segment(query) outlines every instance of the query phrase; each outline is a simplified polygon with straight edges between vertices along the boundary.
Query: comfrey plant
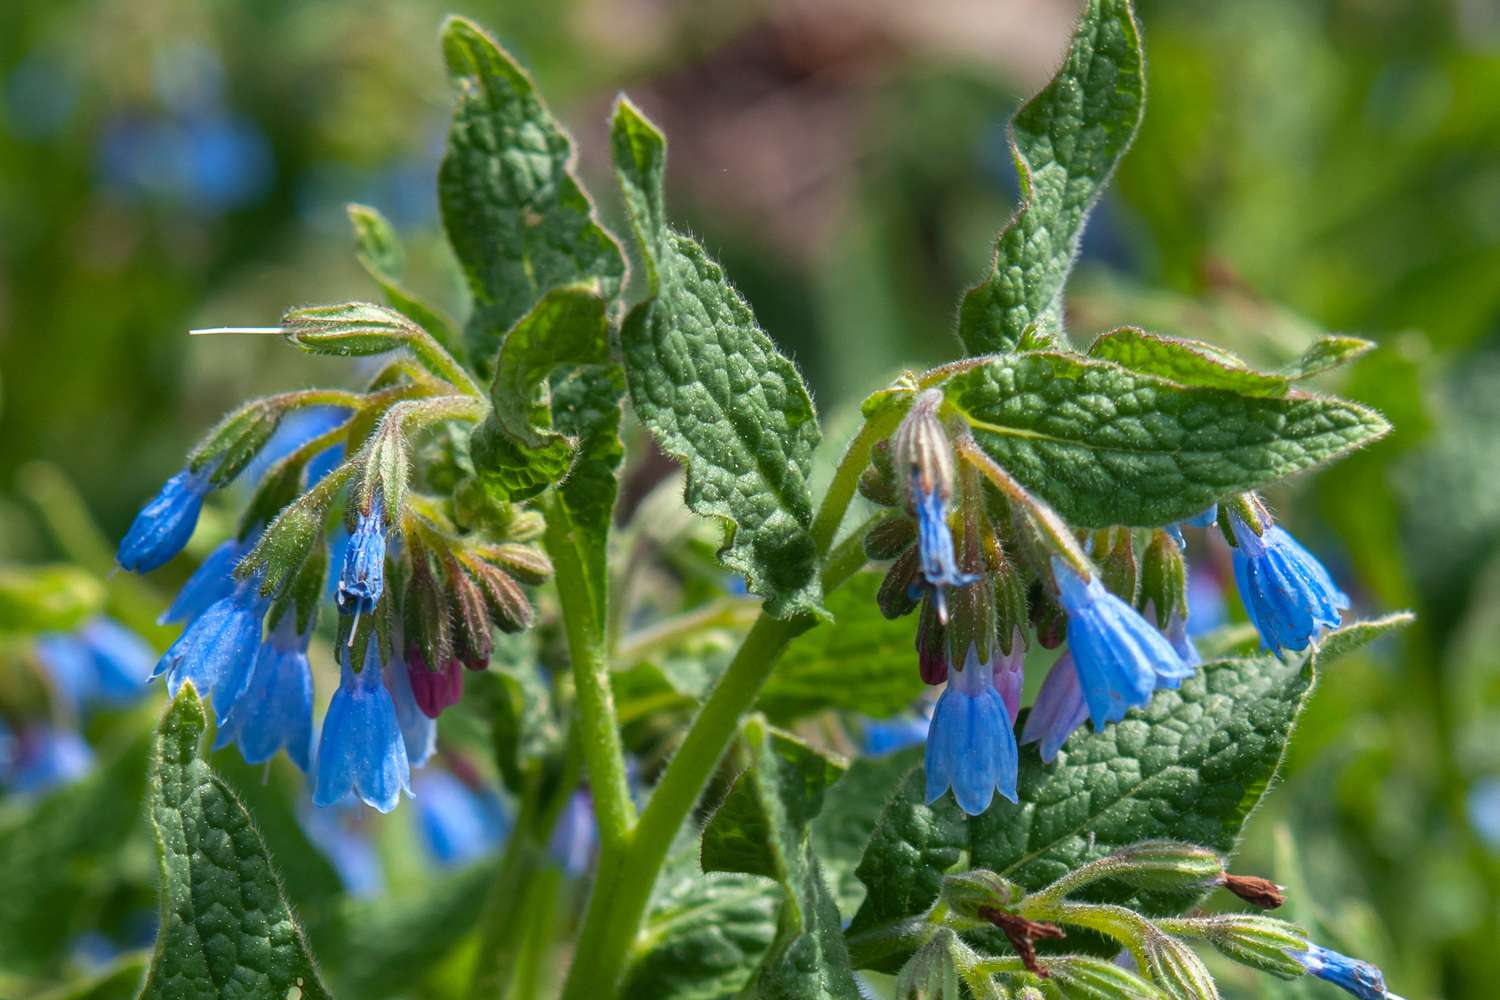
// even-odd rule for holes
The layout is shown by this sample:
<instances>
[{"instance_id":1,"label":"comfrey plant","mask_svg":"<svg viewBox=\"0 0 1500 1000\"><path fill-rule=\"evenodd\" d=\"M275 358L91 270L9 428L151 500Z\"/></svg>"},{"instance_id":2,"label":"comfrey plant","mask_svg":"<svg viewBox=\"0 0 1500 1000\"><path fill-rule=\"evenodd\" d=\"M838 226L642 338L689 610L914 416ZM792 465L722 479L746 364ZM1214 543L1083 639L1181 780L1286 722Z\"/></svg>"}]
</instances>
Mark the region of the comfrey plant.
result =
<instances>
[{"instance_id":1,"label":"comfrey plant","mask_svg":"<svg viewBox=\"0 0 1500 1000\"><path fill-rule=\"evenodd\" d=\"M252 401L223 420L142 512L119 549L122 567L150 571L184 548L205 498L240 477L254 480L238 534L206 559L164 617L186 628L155 669L177 699L160 728L152 796L167 889L151 988L218 982L223 933L204 924L258 902L235 947L275 959L234 965L264 995L327 995L246 813L198 754L209 700L225 742L257 762L284 750L311 777L317 806L395 808L436 746L433 720L463 698L466 672L492 724L496 767L515 802L480 937L473 996L538 990L557 872L548 845L569 842L567 869L593 879L562 995L860 997L859 975L893 973L899 996L1217 997L1217 987L1189 941L1280 977L1320 977L1364 998L1389 996L1377 971L1270 917L1193 910L1217 886L1263 908L1282 899L1271 882L1228 874L1224 854L1275 775L1295 721L1321 667L1404 621L1345 622L1350 604L1321 563L1278 525L1258 492L1381 436L1387 423L1359 405L1296 387L1371 346L1326 336L1281 368L1263 372L1208 344L1122 327L1077 352L1063 334L1063 289L1090 208L1134 133L1144 107L1140 33L1126 0L1090 0L1057 77L1017 113L1012 135L1022 203L998 237L992 271L962 298L959 360L877 390L814 500L822 431L806 386L702 247L668 223L665 138L627 98L614 106L609 143L639 266L634 275L571 169L573 147L517 64L470 22L450 20L442 46L458 99L438 186L445 227L474 303L460 328L405 287L397 238L374 209L352 208L361 260L387 301L292 309L273 330L306 352L378 358L360 390L303 390ZM1219 524L1263 651L1205 663L1190 637L1184 527ZM686 508L724 529L709 573L649 499L633 517L616 511L626 411L683 470ZM308 653L326 610L340 679L318 728ZM1023 707L1028 657L1059 651L1029 710ZM210 837L239 862L197 879ZM847 762L848 724L887 754Z\"/></svg>"}]
</instances>

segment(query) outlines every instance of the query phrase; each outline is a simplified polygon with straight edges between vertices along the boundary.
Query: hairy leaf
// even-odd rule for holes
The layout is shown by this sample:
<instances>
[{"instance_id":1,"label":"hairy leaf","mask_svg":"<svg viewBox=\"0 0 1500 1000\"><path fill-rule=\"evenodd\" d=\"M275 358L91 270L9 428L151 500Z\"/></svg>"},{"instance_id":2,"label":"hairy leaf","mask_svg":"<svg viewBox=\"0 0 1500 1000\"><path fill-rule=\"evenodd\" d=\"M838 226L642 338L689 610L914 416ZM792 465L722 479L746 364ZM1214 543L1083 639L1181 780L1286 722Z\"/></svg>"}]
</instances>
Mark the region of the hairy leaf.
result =
<instances>
[{"instance_id":1,"label":"hairy leaf","mask_svg":"<svg viewBox=\"0 0 1500 1000\"><path fill-rule=\"evenodd\" d=\"M1257 372L1232 354L1205 342L1160 336L1130 326L1103 334L1089 347L1089 357L1112 362L1134 371L1157 375L1183 385L1224 389L1248 396L1283 396L1290 386L1291 379L1284 375Z\"/></svg>"},{"instance_id":2,"label":"hairy leaf","mask_svg":"<svg viewBox=\"0 0 1500 1000\"><path fill-rule=\"evenodd\" d=\"M1070 354L1040 352L998 357L954 376L944 385L948 400L967 420L980 447L1076 526L1159 525L1188 518L1228 494L1255 489L1327 461L1380 437L1390 428L1379 414L1353 403L1333 398L1296 394L1281 398L1247 396L1225 390L1183 386L1158 377Z\"/></svg>"},{"instance_id":3,"label":"hairy leaf","mask_svg":"<svg viewBox=\"0 0 1500 1000\"><path fill-rule=\"evenodd\" d=\"M1159 690L1148 706L1100 732L1076 731L1052 765L1043 764L1033 749L1022 753L1019 778L1019 805L1001 801L980 816L968 820L948 795L926 805L921 772L914 772L883 814L857 872L869 892L848 933L851 952L859 965L886 968L902 957L888 932L902 921L923 913L937 896L943 872L965 858L966 867L990 869L1034 891L1080 865L1138 841L1163 837L1231 851L1243 823L1272 781L1315 675L1312 655L1287 663L1270 656L1208 663L1178 691ZM1193 894L1142 893L1114 883L1103 883L1092 899L1132 903L1153 912L1179 911L1195 902ZM1323 648L1335 654L1347 650L1351 639L1386 627L1358 622L1328 636Z\"/></svg>"},{"instance_id":4,"label":"hairy leaf","mask_svg":"<svg viewBox=\"0 0 1500 1000\"><path fill-rule=\"evenodd\" d=\"M504 334L550 289L567 284L590 283L604 300L615 298L623 284L626 265L618 244L596 221L592 205L572 170L573 144L543 103L527 73L474 23L454 16L445 23L442 34L443 51L456 98L447 151L439 172L439 197L445 229L472 291L475 306L466 331L470 356L486 371Z\"/></svg>"},{"instance_id":5,"label":"hairy leaf","mask_svg":"<svg viewBox=\"0 0 1500 1000\"><path fill-rule=\"evenodd\" d=\"M587 286L571 285L550 290L504 339L497 359L490 392L492 407L484 422L475 430L470 447L477 474L494 493L513 501L525 501L565 476L573 459L574 441L551 429L552 419L545 389L554 370L562 365L599 364L608 362L608 330L604 301Z\"/></svg>"},{"instance_id":6,"label":"hairy leaf","mask_svg":"<svg viewBox=\"0 0 1500 1000\"><path fill-rule=\"evenodd\" d=\"M248 813L228 786L199 755L207 719L192 684L186 684L170 706L159 727L152 757L150 807L161 867L161 922L155 952L142 994L142 1000L284 996L295 987L303 998L328 997L297 923L291 913L263 843Z\"/></svg>"},{"instance_id":7,"label":"hairy leaf","mask_svg":"<svg viewBox=\"0 0 1500 1000\"><path fill-rule=\"evenodd\" d=\"M858 998L842 935L840 914L809 841L809 826L821 807L824 791L837 777L842 768L797 739L768 727L760 717L752 716L741 725L741 736L751 761L703 832L703 866L706 871L730 871L766 875L782 885L783 895L776 936L745 993L757 997L816 998Z\"/></svg>"},{"instance_id":8,"label":"hairy leaf","mask_svg":"<svg viewBox=\"0 0 1500 1000\"><path fill-rule=\"evenodd\" d=\"M811 400L795 367L758 327L749 307L699 245L664 225L661 187L666 148L662 136L632 105L621 99L612 122L612 141L616 168L646 266L650 294L628 317L620 334L633 408L664 450L687 466L687 504L698 514L726 519L731 525L729 542L720 557L727 567L746 576L750 590L765 598L767 610L777 617L818 610L822 599L817 555L810 531L814 512L808 486L812 454L821 436Z\"/></svg>"},{"instance_id":9,"label":"hairy leaf","mask_svg":"<svg viewBox=\"0 0 1500 1000\"><path fill-rule=\"evenodd\" d=\"M960 338L970 355L1016 350L1027 339L1036 344L1059 344L1062 332L1061 297L1089 214L1116 164L1131 142L1143 113L1145 81L1140 36L1127 0L1089 0L1062 67L1048 86L1019 109L1012 126L1012 151L1019 178L1021 205L997 241L992 274L965 295L960 312Z\"/></svg>"},{"instance_id":10,"label":"hairy leaf","mask_svg":"<svg viewBox=\"0 0 1500 1000\"><path fill-rule=\"evenodd\" d=\"M758 705L774 721L782 724L829 708L855 711L874 718L885 718L907 708L920 696L923 686L915 666L911 620L887 620L875 602L882 575L862 572L830 595L826 605L837 621L834 627L812 629L793 640L761 693Z\"/></svg>"},{"instance_id":11,"label":"hairy leaf","mask_svg":"<svg viewBox=\"0 0 1500 1000\"><path fill-rule=\"evenodd\" d=\"M621 991L625 1000L711 1000L736 994L744 987L775 936L781 894L775 883L758 876L729 873L703 874L699 869L697 839L692 830L684 831L661 873Z\"/></svg>"},{"instance_id":12,"label":"hairy leaf","mask_svg":"<svg viewBox=\"0 0 1500 1000\"><path fill-rule=\"evenodd\" d=\"M1279 369L1279 373L1296 380L1307 378L1349 363L1375 347L1373 342L1361 338L1339 335L1328 335L1320 338L1292 362Z\"/></svg>"},{"instance_id":13,"label":"hairy leaf","mask_svg":"<svg viewBox=\"0 0 1500 1000\"><path fill-rule=\"evenodd\" d=\"M825 794L823 808L813 823L811 841L815 852L823 866L841 912L853 913L864 899L865 889L854 873L891 795L903 782L913 766L921 762L923 749L918 745L880 756L862 756L852 761L847 771Z\"/></svg>"},{"instance_id":14,"label":"hairy leaf","mask_svg":"<svg viewBox=\"0 0 1500 1000\"><path fill-rule=\"evenodd\" d=\"M618 492L618 472L624 453L620 430L626 386L624 370L617 365L577 367L552 379L552 416L555 429L577 442L572 467L559 489L559 498L571 521L594 603L597 622L607 621L607 542Z\"/></svg>"},{"instance_id":15,"label":"hairy leaf","mask_svg":"<svg viewBox=\"0 0 1500 1000\"><path fill-rule=\"evenodd\" d=\"M380 287L389 305L426 330L449 352L461 356L463 346L446 317L407 290L404 285L404 249L391 223L374 207L351 203L346 207L355 236L358 261L366 272Z\"/></svg>"}]
</instances>

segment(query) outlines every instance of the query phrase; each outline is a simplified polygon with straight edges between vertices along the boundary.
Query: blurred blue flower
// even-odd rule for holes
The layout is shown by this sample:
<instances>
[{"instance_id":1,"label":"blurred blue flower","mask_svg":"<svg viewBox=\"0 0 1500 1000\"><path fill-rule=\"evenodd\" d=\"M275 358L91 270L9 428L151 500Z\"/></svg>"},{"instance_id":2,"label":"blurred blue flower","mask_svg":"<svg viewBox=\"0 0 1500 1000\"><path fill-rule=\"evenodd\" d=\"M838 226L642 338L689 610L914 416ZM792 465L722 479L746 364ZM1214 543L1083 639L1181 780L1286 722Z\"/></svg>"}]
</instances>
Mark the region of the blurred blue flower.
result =
<instances>
[{"instance_id":1,"label":"blurred blue flower","mask_svg":"<svg viewBox=\"0 0 1500 1000\"><path fill-rule=\"evenodd\" d=\"M1054 556L1052 562L1061 604L1067 613L1067 638L1084 697L1096 729L1123 718L1129 709L1145 705L1158 687L1175 688L1193 673L1166 639L1129 605L1106 589L1097 575L1086 580L1061 558Z\"/></svg>"},{"instance_id":2,"label":"blurred blue flower","mask_svg":"<svg viewBox=\"0 0 1500 1000\"><path fill-rule=\"evenodd\" d=\"M496 794L485 789L471 787L447 770L429 770L416 779L414 798L417 825L423 844L439 867L456 867L488 855L502 843L509 829L509 824L502 802Z\"/></svg>"},{"instance_id":3,"label":"blurred blue flower","mask_svg":"<svg viewBox=\"0 0 1500 1000\"><path fill-rule=\"evenodd\" d=\"M239 482L257 484L273 466L305 443L337 427L347 421L351 413L347 407L327 405L294 409L285 415L256 455L239 475ZM321 453L308 464L308 486L314 485L327 472L328 451L343 450L338 445ZM319 471L314 475L313 464L319 463Z\"/></svg>"},{"instance_id":4,"label":"blurred blue flower","mask_svg":"<svg viewBox=\"0 0 1500 1000\"><path fill-rule=\"evenodd\" d=\"M43 635L37 642L38 658L48 673L57 694L77 716L96 703L125 704L143 695L156 654L139 636L107 617L98 616L73 633Z\"/></svg>"},{"instance_id":5,"label":"blurred blue flower","mask_svg":"<svg viewBox=\"0 0 1500 1000\"><path fill-rule=\"evenodd\" d=\"M244 693L236 700L219 729L214 748L220 749L233 743L238 745L245 760L253 765L267 761L283 748L304 773L310 773L313 731L313 681L307 657L312 630L310 621L308 631L298 634L296 610L288 608L272 630L256 655Z\"/></svg>"},{"instance_id":6,"label":"blurred blue flower","mask_svg":"<svg viewBox=\"0 0 1500 1000\"><path fill-rule=\"evenodd\" d=\"M175 697L183 684L191 681L201 697L212 702L218 724L222 726L235 702L245 690L262 641L262 622L270 600L261 594L258 578L241 582L230 596L220 599L192 622L160 659L151 675L152 679L165 674L169 695Z\"/></svg>"},{"instance_id":7,"label":"blurred blue flower","mask_svg":"<svg viewBox=\"0 0 1500 1000\"><path fill-rule=\"evenodd\" d=\"M928 736L925 761L927 802L935 802L951 786L959 806L969 815L979 815L989 807L995 791L1014 802L1016 798L1018 750L1006 703L994 687L992 663L980 663L977 652L971 645L962 670L949 669L948 682L937 703Z\"/></svg>"},{"instance_id":8,"label":"blurred blue flower","mask_svg":"<svg viewBox=\"0 0 1500 1000\"><path fill-rule=\"evenodd\" d=\"M317 756L314 803L324 807L357 798L382 812L391 812L399 802L402 790L411 793L410 766L392 698L383 683L378 644L372 639L367 647L362 671L354 671L349 662L355 654L345 650L342 658L341 681L325 717Z\"/></svg>"},{"instance_id":9,"label":"blurred blue flower","mask_svg":"<svg viewBox=\"0 0 1500 1000\"><path fill-rule=\"evenodd\" d=\"M92 769L94 758L92 751L79 733L71 729L38 723L27 726L14 736L8 766L0 777L0 783L13 793L33 796L42 794L83 777Z\"/></svg>"},{"instance_id":10,"label":"blurred blue flower","mask_svg":"<svg viewBox=\"0 0 1500 1000\"><path fill-rule=\"evenodd\" d=\"M1500 777L1488 777L1476 781L1470 789L1467 798L1467 812L1470 825L1479 836L1493 850L1500 851Z\"/></svg>"},{"instance_id":11,"label":"blurred blue flower","mask_svg":"<svg viewBox=\"0 0 1500 1000\"><path fill-rule=\"evenodd\" d=\"M1187 603L1188 607L1187 630L1189 636L1198 637L1223 626L1228 622L1227 606L1223 588L1215 576L1205 568L1189 566L1187 577Z\"/></svg>"},{"instance_id":12,"label":"blurred blue flower","mask_svg":"<svg viewBox=\"0 0 1500 1000\"><path fill-rule=\"evenodd\" d=\"M300 805L296 813L305 833L333 867L348 894L355 897L368 898L380 894L384 887L384 874L378 853L365 826L363 807L351 799L326 808Z\"/></svg>"},{"instance_id":13,"label":"blurred blue flower","mask_svg":"<svg viewBox=\"0 0 1500 1000\"><path fill-rule=\"evenodd\" d=\"M1237 546L1233 550L1234 571L1244 605L1266 648L1279 654L1287 649L1301 651L1324 628L1336 628L1341 622L1341 612L1349 607L1349 599L1336 587L1323 565L1289 534L1274 523L1264 523L1260 536L1235 512L1230 519Z\"/></svg>"},{"instance_id":14,"label":"blurred blue flower","mask_svg":"<svg viewBox=\"0 0 1500 1000\"><path fill-rule=\"evenodd\" d=\"M129 571L144 573L163 565L181 551L193 533L200 513L203 499L212 487L210 481L211 470L207 467L198 470L184 469L169 479L158 494L139 511L119 546L117 560L121 567Z\"/></svg>"},{"instance_id":15,"label":"blurred blue flower","mask_svg":"<svg viewBox=\"0 0 1500 1000\"><path fill-rule=\"evenodd\" d=\"M566 872L576 877L587 873L598 845L598 833L590 794L585 790L579 790L572 795L564 807L549 843L549 853Z\"/></svg>"},{"instance_id":16,"label":"blurred blue flower","mask_svg":"<svg viewBox=\"0 0 1500 1000\"><path fill-rule=\"evenodd\" d=\"M882 756L926 742L931 722L930 707L924 702L923 708L882 720L866 720L862 727L865 753L871 756Z\"/></svg>"}]
</instances>

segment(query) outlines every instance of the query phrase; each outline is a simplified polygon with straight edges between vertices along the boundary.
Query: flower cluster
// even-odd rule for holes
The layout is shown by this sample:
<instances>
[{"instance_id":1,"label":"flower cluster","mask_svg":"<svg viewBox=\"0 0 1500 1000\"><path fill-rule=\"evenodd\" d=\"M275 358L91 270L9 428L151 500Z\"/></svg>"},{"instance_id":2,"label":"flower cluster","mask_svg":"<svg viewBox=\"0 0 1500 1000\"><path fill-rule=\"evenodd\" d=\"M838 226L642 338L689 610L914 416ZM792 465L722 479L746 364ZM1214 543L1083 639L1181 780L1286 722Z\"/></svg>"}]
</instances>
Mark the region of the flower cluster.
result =
<instances>
[{"instance_id":1,"label":"flower cluster","mask_svg":"<svg viewBox=\"0 0 1500 1000\"><path fill-rule=\"evenodd\" d=\"M1178 688L1201 663L1188 631L1188 586L1181 526L1075 532L974 448L962 421L945 419L940 389L919 391L894 436L876 447L859 486L865 497L896 511L869 531L865 548L872 559L894 560L878 595L882 611L892 618L917 610L916 646L920 675L930 685L943 685L927 734L927 797L934 801L951 788L960 807L974 816L988 808L995 792L1017 801L1018 742L1014 730L1020 707L1025 653L1032 636L1044 649L1065 646L1044 681L1022 729L1020 744L1038 744L1042 760L1051 762L1072 732L1089 719L1097 730L1146 705L1157 690ZM1242 600L1267 649L1302 650L1324 629L1336 627L1349 604L1320 563L1276 523L1258 498L1246 494L1185 522L1200 528L1218 522L1230 543ZM1148 540L1138 557L1137 535Z\"/></svg>"},{"instance_id":2,"label":"flower cluster","mask_svg":"<svg viewBox=\"0 0 1500 1000\"><path fill-rule=\"evenodd\" d=\"M162 618L185 629L155 665L151 678L163 677L172 695L188 682L212 704L218 724L217 747L235 744L252 764L283 751L314 780L313 802L324 807L357 799L385 812L412 790L411 769L423 764L435 750L435 719L462 696L462 669L485 670L492 651L492 627L512 632L531 626L534 611L521 583L539 583L551 573L546 557L526 544L540 533L539 517L492 500L479 518L413 488L408 422L440 423L475 409L462 395L423 397L453 389L394 365L376 376L366 393L290 393L253 402L226 418L138 515L119 548L120 566L142 572L164 565L187 545L207 495L242 476L255 480L240 532L207 555ZM334 645L341 675L319 732L314 724L314 683L308 655L322 607L330 598L339 615ZM465 475L466 454L440 446L418 461L419 472L449 482ZM348 405L326 406L329 395L348 400Z\"/></svg>"}]
</instances>

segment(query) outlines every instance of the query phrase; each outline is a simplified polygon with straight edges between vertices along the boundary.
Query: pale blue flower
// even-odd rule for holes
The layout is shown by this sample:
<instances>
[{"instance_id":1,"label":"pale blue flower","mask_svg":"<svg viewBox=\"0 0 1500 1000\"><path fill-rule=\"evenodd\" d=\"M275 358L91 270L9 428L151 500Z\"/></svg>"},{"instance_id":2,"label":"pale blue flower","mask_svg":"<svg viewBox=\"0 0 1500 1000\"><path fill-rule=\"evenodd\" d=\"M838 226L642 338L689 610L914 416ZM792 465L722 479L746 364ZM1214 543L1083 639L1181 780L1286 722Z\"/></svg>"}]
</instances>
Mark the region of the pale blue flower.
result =
<instances>
[{"instance_id":1,"label":"pale blue flower","mask_svg":"<svg viewBox=\"0 0 1500 1000\"><path fill-rule=\"evenodd\" d=\"M1323 565L1289 534L1276 524L1266 524L1259 535L1236 513L1230 518L1237 545L1233 551L1234 570L1243 603L1265 646L1279 654L1286 649L1301 651L1325 628L1337 628L1350 601L1336 586Z\"/></svg>"},{"instance_id":2,"label":"pale blue flower","mask_svg":"<svg viewBox=\"0 0 1500 1000\"><path fill-rule=\"evenodd\" d=\"M977 651L970 647L962 670L950 670L948 683L938 701L928 735L926 754L926 801L935 802L950 786L959 805L968 815L979 815L989 807L995 791L1016 802L1018 752L1007 706L993 683L993 665L979 662Z\"/></svg>"}]
</instances>

